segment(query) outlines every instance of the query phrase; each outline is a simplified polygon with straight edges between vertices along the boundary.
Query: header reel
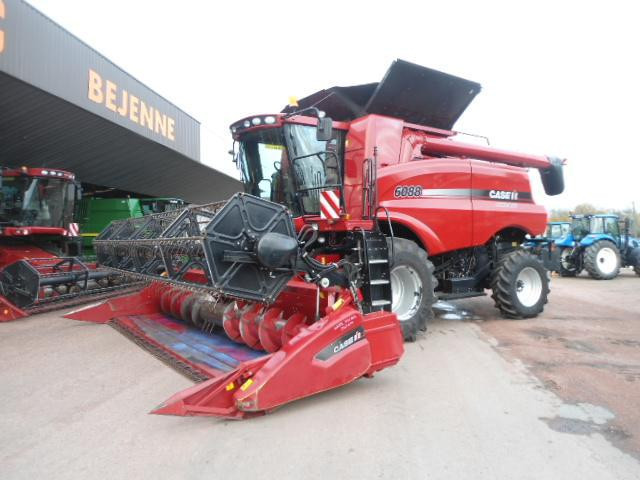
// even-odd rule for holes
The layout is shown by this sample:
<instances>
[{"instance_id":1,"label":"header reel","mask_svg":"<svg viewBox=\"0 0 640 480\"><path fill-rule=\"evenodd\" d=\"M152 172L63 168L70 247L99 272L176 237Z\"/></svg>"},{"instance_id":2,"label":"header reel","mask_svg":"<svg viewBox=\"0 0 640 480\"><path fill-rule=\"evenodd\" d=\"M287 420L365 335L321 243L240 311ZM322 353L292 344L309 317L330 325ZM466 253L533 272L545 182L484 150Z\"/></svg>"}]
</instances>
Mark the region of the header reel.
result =
<instances>
[{"instance_id":1,"label":"header reel","mask_svg":"<svg viewBox=\"0 0 640 480\"><path fill-rule=\"evenodd\" d=\"M114 222L94 242L99 261L110 268L154 281L141 292L70 314L68 318L109 324L199 384L177 394L155 409L153 413L177 415L209 415L230 418L245 418L262 414L288 402L337 387L396 364L403 353L402 332L395 314L385 311L363 313L355 287L356 266L345 260L326 265L314 260L308 250L316 242L317 230L305 226L298 235L286 207L240 192L226 203L187 207L182 211ZM350 287L333 289L330 284ZM302 272L305 278L294 278Z\"/></svg>"},{"instance_id":2,"label":"header reel","mask_svg":"<svg viewBox=\"0 0 640 480\"><path fill-rule=\"evenodd\" d=\"M310 281L320 281L323 273L336 270L339 265L323 265L306 254L305 247L315 239L315 234L309 235L309 229L303 231L298 238L290 215L284 206L243 193L237 193L228 202L188 207L181 211L173 211L139 218L114 221L97 237L94 243L99 264L107 267L153 280L168 282L213 294L263 303L273 303L289 281L299 272L306 272Z\"/></svg>"}]
</instances>

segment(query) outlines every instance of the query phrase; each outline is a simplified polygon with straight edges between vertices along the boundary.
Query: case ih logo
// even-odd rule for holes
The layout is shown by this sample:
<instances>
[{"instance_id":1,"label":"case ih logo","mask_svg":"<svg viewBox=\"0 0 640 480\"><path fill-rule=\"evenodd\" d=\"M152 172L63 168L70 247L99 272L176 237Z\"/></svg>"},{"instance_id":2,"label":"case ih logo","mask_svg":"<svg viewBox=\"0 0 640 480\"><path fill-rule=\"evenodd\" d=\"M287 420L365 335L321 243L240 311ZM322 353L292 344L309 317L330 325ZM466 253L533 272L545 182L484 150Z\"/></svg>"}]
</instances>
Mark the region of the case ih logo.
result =
<instances>
[{"instance_id":1,"label":"case ih logo","mask_svg":"<svg viewBox=\"0 0 640 480\"><path fill-rule=\"evenodd\" d=\"M0 22L0 52L1 54L4 50L5 46L5 32L2 27L2 22ZM0 0L0 20L4 20L6 15L6 11L5 4L3 0Z\"/></svg>"},{"instance_id":2,"label":"case ih logo","mask_svg":"<svg viewBox=\"0 0 640 480\"><path fill-rule=\"evenodd\" d=\"M364 327L360 326L343 336L339 339L326 347L315 356L319 360L325 361L357 343L360 341L365 339L365 332Z\"/></svg>"},{"instance_id":3,"label":"case ih logo","mask_svg":"<svg viewBox=\"0 0 640 480\"><path fill-rule=\"evenodd\" d=\"M518 201L518 193L519 192L515 191L489 190L489 197L492 199Z\"/></svg>"}]
</instances>

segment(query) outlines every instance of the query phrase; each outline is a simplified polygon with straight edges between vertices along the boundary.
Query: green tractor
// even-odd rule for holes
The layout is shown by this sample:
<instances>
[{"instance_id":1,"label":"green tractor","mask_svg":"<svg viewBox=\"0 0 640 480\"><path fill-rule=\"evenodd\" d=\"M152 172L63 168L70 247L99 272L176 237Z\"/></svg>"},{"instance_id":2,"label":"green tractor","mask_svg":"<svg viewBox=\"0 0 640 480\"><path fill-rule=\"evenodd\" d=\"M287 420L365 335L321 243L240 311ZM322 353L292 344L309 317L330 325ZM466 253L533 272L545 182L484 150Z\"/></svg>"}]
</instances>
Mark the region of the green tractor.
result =
<instances>
[{"instance_id":1,"label":"green tractor","mask_svg":"<svg viewBox=\"0 0 640 480\"><path fill-rule=\"evenodd\" d=\"M621 267L631 267L640 277L640 240L630 236L628 219L622 220L615 214L596 214L594 215L572 215L571 230L569 234L555 240L555 246L560 252L560 260L559 273L563 276L576 276L585 268L592 278L603 280L613 279L618 276Z\"/></svg>"},{"instance_id":2,"label":"green tractor","mask_svg":"<svg viewBox=\"0 0 640 480\"><path fill-rule=\"evenodd\" d=\"M94 256L93 241L102 230L114 220L138 217L154 213L160 213L182 207L186 204L183 200L172 198L103 198L85 197L80 201L76 217L80 225L80 230L83 241L83 252L85 256Z\"/></svg>"}]
</instances>

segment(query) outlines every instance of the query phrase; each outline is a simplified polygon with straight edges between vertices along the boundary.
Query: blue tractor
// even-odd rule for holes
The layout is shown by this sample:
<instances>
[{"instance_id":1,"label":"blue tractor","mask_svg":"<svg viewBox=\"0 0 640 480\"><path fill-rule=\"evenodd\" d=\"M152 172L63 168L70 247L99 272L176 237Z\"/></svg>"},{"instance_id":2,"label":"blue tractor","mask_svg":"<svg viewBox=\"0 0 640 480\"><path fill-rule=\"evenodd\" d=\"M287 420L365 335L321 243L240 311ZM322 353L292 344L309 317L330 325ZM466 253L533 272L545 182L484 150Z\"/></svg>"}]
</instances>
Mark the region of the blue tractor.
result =
<instances>
[{"instance_id":1,"label":"blue tractor","mask_svg":"<svg viewBox=\"0 0 640 480\"><path fill-rule=\"evenodd\" d=\"M555 239L555 247L560 252L559 273L563 276L569 277L577 276L584 268L592 278L603 280L613 279L618 275L621 267L631 267L640 277L640 240L630 236L628 218L623 221L616 215L610 214L596 214L592 215L573 215L570 231L566 236Z\"/></svg>"}]
</instances>

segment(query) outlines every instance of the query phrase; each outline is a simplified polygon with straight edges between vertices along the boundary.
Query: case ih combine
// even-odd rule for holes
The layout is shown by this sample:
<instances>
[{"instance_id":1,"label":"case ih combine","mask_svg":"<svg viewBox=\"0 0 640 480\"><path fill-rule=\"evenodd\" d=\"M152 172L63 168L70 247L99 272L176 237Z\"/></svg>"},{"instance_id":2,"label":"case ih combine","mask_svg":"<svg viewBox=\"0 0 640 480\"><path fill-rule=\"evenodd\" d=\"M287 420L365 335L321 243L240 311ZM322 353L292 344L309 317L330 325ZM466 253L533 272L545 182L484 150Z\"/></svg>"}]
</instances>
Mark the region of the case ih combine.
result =
<instances>
[{"instance_id":1,"label":"case ih combine","mask_svg":"<svg viewBox=\"0 0 640 480\"><path fill-rule=\"evenodd\" d=\"M520 248L526 236L544 232L547 214L532 198L527 167L539 170L546 192L552 196L563 191L562 162L554 158L521 154L456 142L452 126L481 88L477 83L397 60L380 83L323 90L278 113L250 116L231 125L236 161L242 172L245 190L225 203L189 207L183 210L112 223L95 241L99 263L116 271L130 273L152 282L142 292L73 313L70 318L110 324L201 383L167 400L154 413L239 418L265 413L287 402L339 386L397 363L403 351L402 339L411 340L426 327L436 296L449 299L480 295L491 288L496 306L506 317L523 318L539 315L548 299L548 276L541 260Z\"/></svg>"},{"instance_id":2,"label":"case ih combine","mask_svg":"<svg viewBox=\"0 0 640 480\"><path fill-rule=\"evenodd\" d=\"M77 225L73 219L76 201L80 196L80 187L73 174L56 169L34 168L9 169L1 167L0 175L0 322L20 318L27 315L95 299L112 293L123 286L121 276L110 271L96 268L94 264L86 264L79 259L81 244Z\"/></svg>"}]
</instances>

